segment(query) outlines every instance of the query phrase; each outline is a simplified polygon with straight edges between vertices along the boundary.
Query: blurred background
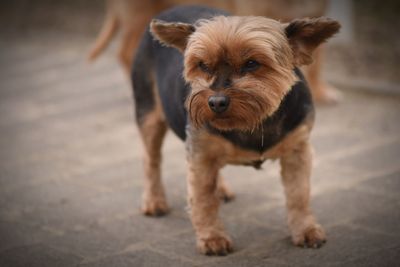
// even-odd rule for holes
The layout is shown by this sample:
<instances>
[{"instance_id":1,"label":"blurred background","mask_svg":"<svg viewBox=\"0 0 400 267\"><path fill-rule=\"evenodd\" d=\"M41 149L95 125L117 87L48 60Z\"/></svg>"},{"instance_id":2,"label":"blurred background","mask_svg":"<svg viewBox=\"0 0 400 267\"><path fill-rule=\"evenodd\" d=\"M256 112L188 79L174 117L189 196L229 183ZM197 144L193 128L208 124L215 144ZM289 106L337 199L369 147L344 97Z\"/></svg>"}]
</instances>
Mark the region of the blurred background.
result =
<instances>
[{"instance_id":1,"label":"blurred background","mask_svg":"<svg viewBox=\"0 0 400 267\"><path fill-rule=\"evenodd\" d=\"M266 162L262 171L241 167L228 167L223 171L238 199L221 207L221 216L235 243L236 252L229 257L211 258L199 255L196 251L193 231L186 212L185 163L184 146L172 133L168 134L163 150L164 155L163 172L171 213L163 219L146 218L140 212L143 173L141 154L142 148L134 120L131 88L127 72L136 42L122 48L125 40L139 38L145 25L152 15L169 6L188 3L188 1L128 1L118 0L106 2L101 0L3 0L0 4L0 266L190 266L294 266L344 266L396 266L400 260L400 119L400 39L398 35L400 1L363 1L339 0L325 1L299 0L239 1L207 0L195 2L228 9L237 15L267 15L285 21L298 17L324 14L342 22L341 32L328 43L321 52L315 84L335 92L335 99L317 104L317 119L312 137L315 150L315 159L312 180L313 209L328 233L329 242L320 250L303 250L292 247L285 221L285 206L277 162ZM111 13L121 16L109 47L97 55L96 61L89 63L87 59Z\"/></svg>"},{"instance_id":2,"label":"blurred background","mask_svg":"<svg viewBox=\"0 0 400 267\"><path fill-rule=\"evenodd\" d=\"M339 20L343 27L339 36L331 42L332 46L326 56L329 64L323 64L329 79L336 82L349 84L375 90L396 91L396 84L400 76L397 64L400 52L399 38L393 31L399 27L398 13L400 9L400 1L392 0L383 2L375 0L364 2L360 1L342 0L331 1L293 0L280 1L274 0L265 1L255 0L249 2L237 0L230 1L218 0L212 1L207 0L203 1L190 1L196 3L203 3L218 7L227 8L236 14L271 15L283 17L298 17L322 13ZM8 38L20 38L27 37L34 38L38 30L42 34L51 34L58 33L73 36L80 39L87 38L88 44L96 38L105 17L106 2L102 0L79 0L63 1L41 0L3 0L1 6L0 14L1 26L1 34ZM175 0L153 1L138 7L143 9L149 6L158 6L159 10L177 3L191 3L189 1ZM109 2L123 2L123 0L113 0ZM155 8L153 12L159 11ZM273 7L278 4L278 8Z\"/></svg>"}]
</instances>

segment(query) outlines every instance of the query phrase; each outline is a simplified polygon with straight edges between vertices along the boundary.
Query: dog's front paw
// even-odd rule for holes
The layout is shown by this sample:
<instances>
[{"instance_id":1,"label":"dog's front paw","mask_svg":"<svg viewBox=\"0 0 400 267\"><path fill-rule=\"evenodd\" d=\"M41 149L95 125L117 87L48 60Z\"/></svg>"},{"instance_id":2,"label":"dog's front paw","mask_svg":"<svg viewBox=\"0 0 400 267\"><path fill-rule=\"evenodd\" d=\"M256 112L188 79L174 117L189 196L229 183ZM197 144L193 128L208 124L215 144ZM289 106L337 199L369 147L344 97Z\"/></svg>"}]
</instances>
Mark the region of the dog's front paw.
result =
<instances>
[{"instance_id":1,"label":"dog's front paw","mask_svg":"<svg viewBox=\"0 0 400 267\"><path fill-rule=\"evenodd\" d=\"M232 241L227 236L223 235L219 235L215 234L206 238L198 238L197 245L200 252L207 255L212 256L210 255L224 256L232 252L233 250Z\"/></svg>"},{"instance_id":2,"label":"dog's front paw","mask_svg":"<svg viewBox=\"0 0 400 267\"><path fill-rule=\"evenodd\" d=\"M293 234L292 239L293 243L297 246L299 246L309 248L320 248L325 242L326 244L326 235L324 231L320 225L317 224L307 228L300 232L295 234Z\"/></svg>"},{"instance_id":3,"label":"dog's front paw","mask_svg":"<svg viewBox=\"0 0 400 267\"><path fill-rule=\"evenodd\" d=\"M157 217L162 216L168 213L169 209L166 200L162 198L148 198L143 201L142 206L142 213L147 216L152 216Z\"/></svg>"}]
</instances>

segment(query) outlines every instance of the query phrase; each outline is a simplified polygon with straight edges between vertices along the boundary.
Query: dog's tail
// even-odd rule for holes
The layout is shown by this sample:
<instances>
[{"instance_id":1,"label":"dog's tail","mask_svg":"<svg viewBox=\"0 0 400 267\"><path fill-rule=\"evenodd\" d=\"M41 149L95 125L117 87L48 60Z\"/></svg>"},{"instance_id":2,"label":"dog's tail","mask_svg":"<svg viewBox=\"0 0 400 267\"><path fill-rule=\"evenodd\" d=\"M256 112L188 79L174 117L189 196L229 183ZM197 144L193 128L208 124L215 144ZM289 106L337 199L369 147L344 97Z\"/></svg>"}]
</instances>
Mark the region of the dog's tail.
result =
<instances>
[{"instance_id":1,"label":"dog's tail","mask_svg":"<svg viewBox=\"0 0 400 267\"><path fill-rule=\"evenodd\" d=\"M95 60L103 51L103 50L107 48L111 40L118 30L119 26L119 22L117 16L114 14L109 14L104 22L100 32L95 42L88 55L88 61L91 62Z\"/></svg>"}]
</instances>

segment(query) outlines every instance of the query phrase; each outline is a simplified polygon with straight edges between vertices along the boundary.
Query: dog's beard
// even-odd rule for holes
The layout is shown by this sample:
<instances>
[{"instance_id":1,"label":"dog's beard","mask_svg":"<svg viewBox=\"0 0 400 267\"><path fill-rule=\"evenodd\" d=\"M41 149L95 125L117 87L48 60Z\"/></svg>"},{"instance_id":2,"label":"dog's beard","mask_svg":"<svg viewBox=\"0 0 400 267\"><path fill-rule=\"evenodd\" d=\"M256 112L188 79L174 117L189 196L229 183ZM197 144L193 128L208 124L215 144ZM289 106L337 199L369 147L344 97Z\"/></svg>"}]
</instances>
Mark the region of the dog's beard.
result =
<instances>
[{"instance_id":1,"label":"dog's beard","mask_svg":"<svg viewBox=\"0 0 400 267\"><path fill-rule=\"evenodd\" d=\"M187 107L192 124L195 128L199 128L206 124L223 131L227 131L235 129L245 131L251 131L258 127L267 116L272 113L274 108L272 104L267 102L265 98L259 95L240 89L229 89L224 92L225 95L230 98L230 104L225 112L218 114L212 111L208 105L208 98L214 94L214 92L210 90L202 90L193 94L188 98Z\"/></svg>"},{"instance_id":2,"label":"dog's beard","mask_svg":"<svg viewBox=\"0 0 400 267\"><path fill-rule=\"evenodd\" d=\"M263 121L272 115L279 107L283 99L294 83L296 79L292 72L287 73L286 78L281 75L273 75L271 71L268 79L257 79L246 77L234 81L234 87L219 91L230 98L230 104L226 111L219 114L212 111L208 104L209 97L217 93L209 89L205 81L200 79L191 83L193 90L187 101L186 105L192 124L195 128L199 128L207 124L222 131L236 130L247 131L252 131L258 128Z\"/></svg>"},{"instance_id":3,"label":"dog's beard","mask_svg":"<svg viewBox=\"0 0 400 267\"><path fill-rule=\"evenodd\" d=\"M284 97L291 88L297 79L293 71L289 68L268 68L267 71L259 73L257 75L248 75L234 79L232 87L215 91L210 89L211 80L206 80L200 76L196 77L194 72L191 77L195 77L190 82L192 89L192 93L187 100L186 105L192 124L195 128L199 128L207 124L222 131L236 130L247 131L252 131L258 128L262 122L273 114L279 107ZM212 111L208 104L209 97L217 94L222 94L230 98L228 109L221 113L216 113Z\"/></svg>"}]
</instances>

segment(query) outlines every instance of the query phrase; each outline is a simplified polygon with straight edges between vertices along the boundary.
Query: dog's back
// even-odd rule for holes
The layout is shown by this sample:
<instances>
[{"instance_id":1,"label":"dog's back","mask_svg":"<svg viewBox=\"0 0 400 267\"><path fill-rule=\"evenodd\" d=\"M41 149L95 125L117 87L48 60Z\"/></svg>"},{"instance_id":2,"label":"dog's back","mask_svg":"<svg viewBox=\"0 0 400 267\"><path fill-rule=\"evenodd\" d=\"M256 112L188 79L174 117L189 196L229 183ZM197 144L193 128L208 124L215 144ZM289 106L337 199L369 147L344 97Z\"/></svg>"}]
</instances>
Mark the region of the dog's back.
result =
<instances>
[{"instance_id":1,"label":"dog's back","mask_svg":"<svg viewBox=\"0 0 400 267\"><path fill-rule=\"evenodd\" d=\"M182 139L185 139L186 112L184 108L184 102L190 91L189 87L185 82L183 78L183 57L181 53L173 48L162 46L158 41L154 40L148 28L147 28L143 36L134 60L132 78L134 94L136 114L136 119L140 125L146 115L157 108L157 105L161 104L169 127ZM197 20L210 18L217 15L227 15L227 13L221 10L199 6L181 6L167 10L156 17L166 22L174 22L195 23Z\"/></svg>"}]
</instances>

